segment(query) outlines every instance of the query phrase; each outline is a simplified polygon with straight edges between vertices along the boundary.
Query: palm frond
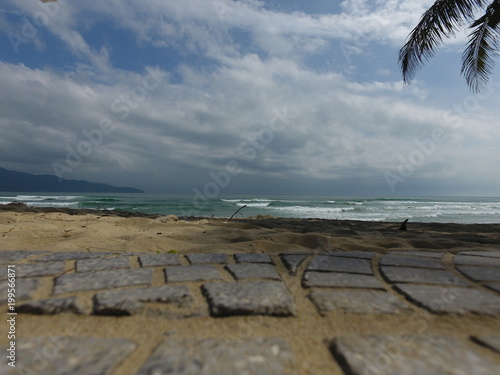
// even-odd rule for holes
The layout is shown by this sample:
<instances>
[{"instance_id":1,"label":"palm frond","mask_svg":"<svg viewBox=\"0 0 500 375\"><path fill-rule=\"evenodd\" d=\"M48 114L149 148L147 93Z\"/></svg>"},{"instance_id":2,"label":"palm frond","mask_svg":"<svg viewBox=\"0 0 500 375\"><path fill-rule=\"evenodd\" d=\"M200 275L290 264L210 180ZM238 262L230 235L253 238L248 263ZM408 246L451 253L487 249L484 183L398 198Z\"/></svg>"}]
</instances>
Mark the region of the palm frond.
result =
<instances>
[{"instance_id":1,"label":"palm frond","mask_svg":"<svg viewBox=\"0 0 500 375\"><path fill-rule=\"evenodd\" d=\"M467 22L473 19L474 11L485 6L485 0L437 0L423 15L420 21L410 34L405 45L399 50L399 60L404 82L408 83L425 61L429 60L434 54L435 48L443 43L443 39L450 36Z\"/></svg>"},{"instance_id":2,"label":"palm frond","mask_svg":"<svg viewBox=\"0 0 500 375\"><path fill-rule=\"evenodd\" d=\"M497 28L500 22L500 0L494 0L488 7L485 14L474 22L470 28L474 29L469 35L470 39L462 56L462 67L461 72L464 76L471 90L477 92L487 83L494 65L493 56L498 52L498 32Z\"/></svg>"}]
</instances>

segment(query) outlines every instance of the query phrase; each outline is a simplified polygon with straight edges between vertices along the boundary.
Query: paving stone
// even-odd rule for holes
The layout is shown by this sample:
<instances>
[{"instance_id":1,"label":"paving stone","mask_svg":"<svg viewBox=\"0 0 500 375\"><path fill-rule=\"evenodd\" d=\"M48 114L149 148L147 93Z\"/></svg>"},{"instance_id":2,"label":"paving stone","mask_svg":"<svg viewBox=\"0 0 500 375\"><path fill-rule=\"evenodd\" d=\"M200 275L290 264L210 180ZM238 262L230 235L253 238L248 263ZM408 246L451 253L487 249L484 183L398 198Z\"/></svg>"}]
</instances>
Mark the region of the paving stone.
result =
<instances>
[{"instance_id":1,"label":"paving stone","mask_svg":"<svg viewBox=\"0 0 500 375\"><path fill-rule=\"evenodd\" d=\"M292 296L284 284L280 282L270 281L253 281L249 282L215 283L203 284L202 290L207 299L210 307L210 311L213 316L242 315L256 314L285 316L288 315L295 315L295 304Z\"/></svg>"},{"instance_id":2,"label":"paving stone","mask_svg":"<svg viewBox=\"0 0 500 375\"><path fill-rule=\"evenodd\" d=\"M490 289L495 291L500 292L500 284L487 284L483 285Z\"/></svg>"},{"instance_id":3,"label":"paving stone","mask_svg":"<svg viewBox=\"0 0 500 375\"><path fill-rule=\"evenodd\" d=\"M492 375L498 373L498 367L495 362L475 351L470 345L451 337L421 336L390 336L375 335L371 336L352 336L335 338L330 347L333 354L346 370L344 371L351 375L381 374L386 375L464 375L468 374L481 375Z\"/></svg>"},{"instance_id":4,"label":"paving stone","mask_svg":"<svg viewBox=\"0 0 500 375\"><path fill-rule=\"evenodd\" d=\"M167 265L181 265L178 254L168 253L166 254L156 254L142 255L138 257L140 263L142 267L166 266Z\"/></svg>"},{"instance_id":5,"label":"paving stone","mask_svg":"<svg viewBox=\"0 0 500 375\"><path fill-rule=\"evenodd\" d=\"M256 253L249 253L245 254L235 254L234 257L237 263L268 263L272 264L273 262L269 255L268 254Z\"/></svg>"},{"instance_id":6,"label":"paving stone","mask_svg":"<svg viewBox=\"0 0 500 375\"><path fill-rule=\"evenodd\" d=\"M281 256L296 255L305 255L303 256L316 255L312 252L308 251L286 251L279 254L280 258Z\"/></svg>"},{"instance_id":7,"label":"paving stone","mask_svg":"<svg viewBox=\"0 0 500 375\"><path fill-rule=\"evenodd\" d=\"M322 253L322 255L336 256L341 257L354 258L358 258L371 260L376 253L374 252L353 251L332 251L330 252Z\"/></svg>"},{"instance_id":8,"label":"paving stone","mask_svg":"<svg viewBox=\"0 0 500 375\"><path fill-rule=\"evenodd\" d=\"M245 340L231 341L227 339L192 339L174 340L167 337L156 349L136 375L170 374L175 375L273 375L295 374L292 354L287 344L282 339L264 338L245 338Z\"/></svg>"},{"instance_id":9,"label":"paving stone","mask_svg":"<svg viewBox=\"0 0 500 375\"><path fill-rule=\"evenodd\" d=\"M424 257L441 259L445 253L441 252L420 251L395 251L388 254L392 255L413 256L420 257Z\"/></svg>"},{"instance_id":10,"label":"paving stone","mask_svg":"<svg viewBox=\"0 0 500 375\"><path fill-rule=\"evenodd\" d=\"M6 263L19 261L27 258L33 256L38 255L46 253L42 251L23 251L19 250L17 251L0 251L0 263Z\"/></svg>"},{"instance_id":11,"label":"paving stone","mask_svg":"<svg viewBox=\"0 0 500 375\"><path fill-rule=\"evenodd\" d=\"M30 301L25 303L21 305L16 309L18 313L43 314L56 314L65 312L69 312L77 314L84 314L84 310L82 308L78 303L76 297L72 296L73 297L59 298L49 299L34 301Z\"/></svg>"},{"instance_id":12,"label":"paving stone","mask_svg":"<svg viewBox=\"0 0 500 375\"><path fill-rule=\"evenodd\" d=\"M481 282L493 281L494 282L500 282L500 269L498 268L475 267L459 266L458 265L457 269L465 275L473 280Z\"/></svg>"},{"instance_id":13,"label":"paving stone","mask_svg":"<svg viewBox=\"0 0 500 375\"><path fill-rule=\"evenodd\" d=\"M378 314L382 313L393 314L408 312L412 311L405 303L386 291L363 291L355 290L351 291L335 290L313 290L308 296L322 314L332 311L342 311L347 313L364 314Z\"/></svg>"},{"instance_id":14,"label":"paving stone","mask_svg":"<svg viewBox=\"0 0 500 375\"><path fill-rule=\"evenodd\" d=\"M218 280L222 280L223 278L218 269L213 266L200 266L192 265L190 266L178 266L166 267L164 270L167 282L196 281Z\"/></svg>"},{"instance_id":15,"label":"paving stone","mask_svg":"<svg viewBox=\"0 0 500 375\"><path fill-rule=\"evenodd\" d=\"M330 272L305 272L302 284L305 287L326 287L349 288L384 289L383 285L379 282L375 276Z\"/></svg>"},{"instance_id":16,"label":"paving stone","mask_svg":"<svg viewBox=\"0 0 500 375\"><path fill-rule=\"evenodd\" d=\"M488 292L476 289L447 286L412 285L404 284L397 284L395 288L406 296L410 301L419 305L434 313L439 314L447 313L454 314L461 314L472 313L489 315L500 314L500 297Z\"/></svg>"},{"instance_id":17,"label":"paving stone","mask_svg":"<svg viewBox=\"0 0 500 375\"><path fill-rule=\"evenodd\" d=\"M446 269L440 259L436 259L421 257L416 257L396 255L389 254L382 257L380 264L384 266L397 266L414 267L421 268L442 269Z\"/></svg>"},{"instance_id":18,"label":"paving stone","mask_svg":"<svg viewBox=\"0 0 500 375\"><path fill-rule=\"evenodd\" d=\"M82 259L97 258L110 256L117 255L117 253L109 252L97 252L93 253L87 252L57 252L59 253L54 253L46 255L40 258L36 259L37 262L58 261L65 260L75 260Z\"/></svg>"},{"instance_id":19,"label":"paving stone","mask_svg":"<svg viewBox=\"0 0 500 375\"><path fill-rule=\"evenodd\" d=\"M102 315L132 315L141 313L144 307L144 303L149 302L159 302L177 305L179 307L186 307L193 301L192 297L187 286L183 285L174 286L164 285L164 286L125 290L100 292L94 296L94 313Z\"/></svg>"},{"instance_id":20,"label":"paving stone","mask_svg":"<svg viewBox=\"0 0 500 375\"><path fill-rule=\"evenodd\" d=\"M382 266L381 270L383 275L389 282L394 283L404 282L411 283L437 284L442 285L448 285L467 286L468 284L450 272L442 270L423 269L419 268Z\"/></svg>"},{"instance_id":21,"label":"paving stone","mask_svg":"<svg viewBox=\"0 0 500 375\"><path fill-rule=\"evenodd\" d=\"M38 287L39 283L39 279L33 278L28 279L16 279L16 287L15 285L16 293L16 302L28 299L32 299L35 292ZM0 281L0 303L7 302L8 298L8 290L10 289L8 280Z\"/></svg>"},{"instance_id":22,"label":"paving stone","mask_svg":"<svg viewBox=\"0 0 500 375\"><path fill-rule=\"evenodd\" d=\"M107 339L87 337L78 338L65 336L65 337L50 336L46 337L22 338L17 341L16 364L15 368L7 365L7 356L2 356L0 360L0 373L5 375L24 374L51 375L101 375L108 374L130 354L137 347L134 343L121 339ZM1 351L6 353L6 346Z\"/></svg>"},{"instance_id":23,"label":"paving stone","mask_svg":"<svg viewBox=\"0 0 500 375\"><path fill-rule=\"evenodd\" d=\"M281 258L284 265L288 270L291 275L295 275L297 269L307 256L308 255L280 255Z\"/></svg>"},{"instance_id":24,"label":"paving stone","mask_svg":"<svg viewBox=\"0 0 500 375\"><path fill-rule=\"evenodd\" d=\"M467 255L480 256L491 257L500 258L500 251L465 251L458 254L461 255Z\"/></svg>"},{"instance_id":25,"label":"paving stone","mask_svg":"<svg viewBox=\"0 0 500 375\"><path fill-rule=\"evenodd\" d=\"M195 264L208 264L206 263L222 264L227 263L227 258L226 254L214 253L195 253L191 254L187 254L186 256L190 263Z\"/></svg>"},{"instance_id":26,"label":"paving stone","mask_svg":"<svg viewBox=\"0 0 500 375\"><path fill-rule=\"evenodd\" d=\"M56 278L55 283L54 294L59 294L63 293L89 290L113 288L118 287L142 285L151 283L152 275L152 269L132 269L130 270L120 270L102 271L71 274L63 275Z\"/></svg>"},{"instance_id":27,"label":"paving stone","mask_svg":"<svg viewBox=\"0 0 500 375\"><path fill-rule=\"evenodd\" d=\"M307 268L308 271L331 271L348 273L373 274L370 261L363 259L358 259L346 258L330 256L319 255L314 257L310 263Z\"/></svg>"},{"instance_id":28,"label":"paving stone","mask_svg":"<svg viewBox=\"0 0 500 375\"><path fill-rule=\"evenodd\" d=\"M54 262L40 263L30 264L26 264L16 265L15 270L16 278L21 278L39 276L48 276L62 274L65 268L65 263L62 261L58 261ZM0 279L7 279L7 272L0 273Z\"/></svg>"},{"instance_id":29,"label":"paving stone","mask_svg":"<svg viewBox=\"0 0 500 375\"><path fill-rule=\"evenodd\" d=\"M480 266L500 267L500 258L488 257L481 256L461 255L456 255L454 258L454 263L457 265ZM500 273L500 270L497 271Z\"/></svg>"},{"instance_id":30,"label":"paving stone","mask_svg":"<svg viewBox=\"0 0 500 375\"><path fill-rule=\"evenodd\" d=\"M476 341L482 345L486 346L495 351L499 353L500 353L500 336L493 336L487 335L489 336L477 336L473 337L474 341Z\"/></svg>"},{"instance_id":31,"label":"paving stone","mask_svg":"<svg viewBox=\"0 0 500 375\"><path fill-rule=\"evenodd\" d=\"M76 272L85 272L102 270L109 269L113 269L130 268L130 259L127 257L117 257L113 258L106 258L88 259L76 260Z\"/></svg>"},{"instance_id":32,"label":"paving stone","mask_svg":"<svg viewBox=\"0 0 500 375\"><path fill-rule=\"evenodd\" d=\"M238 280L253 278L266 279L281 280L281 279L275 267L269 264L230 264L226 266L226 267L234 277Z\"/></svg>"}]
</instances>

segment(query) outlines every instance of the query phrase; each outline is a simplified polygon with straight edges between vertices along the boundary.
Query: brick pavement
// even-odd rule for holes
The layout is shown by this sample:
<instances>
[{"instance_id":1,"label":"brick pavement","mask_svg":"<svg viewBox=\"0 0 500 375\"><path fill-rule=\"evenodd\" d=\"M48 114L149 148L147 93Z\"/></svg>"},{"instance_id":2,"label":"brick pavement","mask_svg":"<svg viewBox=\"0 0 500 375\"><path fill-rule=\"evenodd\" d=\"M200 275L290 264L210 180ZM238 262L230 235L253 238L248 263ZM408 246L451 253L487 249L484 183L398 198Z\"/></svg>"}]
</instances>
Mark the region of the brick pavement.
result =
<instances>
[{"instance_id":1,"label":"brick pavement","mask_svg":"<svg viewBox=\"0 0 500 375\"><path fill-rule=\"evenodd\" d=\"M382 253L354 251L320 253L242 254L178 254L110 253L6 251L0 253L0 265L15 264L17 280L17 313L41 315L73 314L77 316L131 316L147 314L169 319L223 318L260 315L274 317L285 326L290 319L300 318L300 303L311 303L319 320L328 319L331 314L352 314L378 317L420 314L461 317L500 317L500 251L464 251L454 254L435 251L409 252L397 251ZM378 374L477 374L492 375L500 373L500 330L487 335L466 335L461 337L426 335L422 332L400 336L380 333L375 335L339 335L324 342L326 351L346 375ZM158 344L136 373L141 374L295 374L296 355L286 337L262 337L233 340L224 336L212 338L167 338ZM24 369L8 367L5 355L0 358L0 374L32 373L43 374L114 374L117 367L140 346L141 342L123 338L73 337L55 335L48 337L23 337L17 341L18 363L23 363ZM0 276L0 302L6 311L7 277L4 271ZM33 362L33 351L51 358L43 362ZM50 291L40 298L39 287L51 283Z\"/></svg>"}]
</instances>

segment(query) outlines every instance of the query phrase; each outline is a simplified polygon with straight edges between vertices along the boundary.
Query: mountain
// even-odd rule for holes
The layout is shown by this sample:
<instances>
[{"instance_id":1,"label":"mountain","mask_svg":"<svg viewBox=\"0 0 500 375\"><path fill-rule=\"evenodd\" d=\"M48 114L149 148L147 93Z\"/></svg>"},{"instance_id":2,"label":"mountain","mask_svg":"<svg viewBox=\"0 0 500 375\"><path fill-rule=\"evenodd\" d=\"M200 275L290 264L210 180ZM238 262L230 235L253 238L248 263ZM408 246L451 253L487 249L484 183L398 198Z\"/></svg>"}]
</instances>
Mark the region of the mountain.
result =
<instances>
[{"instance_id":1,"label":"mountain","mask_svg":"<svg viewBox=\"0 0 500 375\"><path fill-rule=\"evenodd\" d=\"M35 175L27 173L11 171L0 168L0 191L5 192L44 192L99 193L145 193L142 190L129 187L117 187L102 183L94 183L82 180L73 180L61 179L52 175Z\"/></svg>"}]
</instances>

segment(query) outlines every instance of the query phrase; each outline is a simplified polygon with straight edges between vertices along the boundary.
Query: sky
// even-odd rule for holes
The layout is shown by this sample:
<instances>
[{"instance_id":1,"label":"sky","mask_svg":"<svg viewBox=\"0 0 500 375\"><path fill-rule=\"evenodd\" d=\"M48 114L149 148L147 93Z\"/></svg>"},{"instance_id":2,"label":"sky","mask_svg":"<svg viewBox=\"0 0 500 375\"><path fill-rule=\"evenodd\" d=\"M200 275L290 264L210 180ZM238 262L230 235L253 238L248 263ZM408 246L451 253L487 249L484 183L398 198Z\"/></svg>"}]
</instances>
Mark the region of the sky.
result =
<instances>
[{"instance_id":1,"label":"sky","mask_svg":"<svg viewBox=\"0 0 500 375\"><path fill-rule=\"evenodd\" d=\"M230 194L360 196L442 196L459 195L498 196L500 191L500 89L500 78L495 70L487 87L478 94L471 93L460 73L461 57L467 38L466 29L445 43L408 86L403 84L397 60L398 52L412 28L433 0L355 0L342 2L330 0L151 0L63 1L42 3L36 0L3 0L0 9L0 167L17 171L135 187L153 193L197 194L209 198Z\"/></svg>"}]
</instances>

